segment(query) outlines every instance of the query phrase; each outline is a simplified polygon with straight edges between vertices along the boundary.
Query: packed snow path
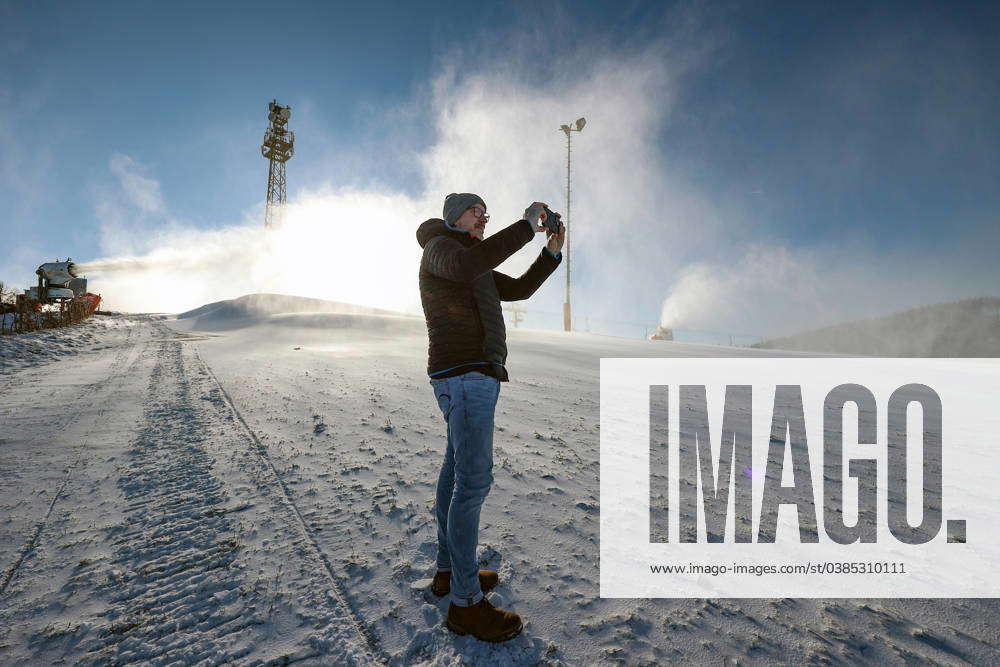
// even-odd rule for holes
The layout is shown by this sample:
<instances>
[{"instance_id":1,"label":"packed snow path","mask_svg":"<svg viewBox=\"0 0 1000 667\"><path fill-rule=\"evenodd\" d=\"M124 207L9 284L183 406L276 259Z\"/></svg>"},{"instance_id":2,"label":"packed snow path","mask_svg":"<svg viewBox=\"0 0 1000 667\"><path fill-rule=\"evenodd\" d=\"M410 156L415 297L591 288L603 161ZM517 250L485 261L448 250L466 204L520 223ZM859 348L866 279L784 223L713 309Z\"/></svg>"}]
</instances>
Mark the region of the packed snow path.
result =
<instances>
[{"instance_id":1,"label":"packed snow path","mask_svg":"<svg viewBox=\"0 0 1000 667\"><path fill-rule=\"evenodd\" d=\"M338 313L251 314L228 310L223 318L210 312L180 321L126 316L88 325L88 341L57 357L7 355L8 369L0 385L0 664L71 664L255 664L299 661L303 664L580 664L920 662L989 664L999 661L998 604L991 600L607 600L598 598L598 359L603 356L732 356L752 351L517 330L510 332L512 382L504 386L498 408L494 488L484 507L480 561L502 573L498 596L526 619L523 636L498 646L452 635L442 626L448 604L413 585L433 572L435 528L431 511L444 430L424 372L426 341L421 320Z\"/></svg>"},{"instance_id":2,"label":"packed snow path","mask_svg":"<svg viewBox=\"0 0 1000 667\"><path fill-rule=\"evenodd\" d=\"M67 658L82 664L216 664L224 662L285 663L319 656L342 663L370 664L387 660L370 641L340 592L269 464L224 399L219 385L186 341L154 320L136 320L111 354L86 355L13 378L4 392L3 497L8 518L2 523L3 604L0 608L0 659L48 663Z\"/></svg>"}]
</instances>

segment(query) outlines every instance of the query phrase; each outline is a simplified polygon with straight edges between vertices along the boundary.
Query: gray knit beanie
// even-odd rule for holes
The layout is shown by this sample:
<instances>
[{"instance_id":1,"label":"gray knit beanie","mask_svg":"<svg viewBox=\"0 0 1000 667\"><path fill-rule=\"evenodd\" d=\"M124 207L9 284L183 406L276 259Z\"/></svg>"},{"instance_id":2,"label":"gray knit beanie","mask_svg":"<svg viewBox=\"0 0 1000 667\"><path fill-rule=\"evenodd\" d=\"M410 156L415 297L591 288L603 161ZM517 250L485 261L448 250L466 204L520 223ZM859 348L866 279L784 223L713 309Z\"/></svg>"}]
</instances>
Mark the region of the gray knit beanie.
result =
<instances>
[{"instance_id":1,"label":"gray knit beanie","mask_svg":"<svg viewBox=\"0 0 1000 667\"><path fill-rule=\"evenodd\" d=\"M447 195L444 201L443 212L443 217L449 225L453 225L464 212L465 210L479 203L485 210L486 205L482 198L475 194L471 193L452 193Z\"/></svg>"}]
</instances>

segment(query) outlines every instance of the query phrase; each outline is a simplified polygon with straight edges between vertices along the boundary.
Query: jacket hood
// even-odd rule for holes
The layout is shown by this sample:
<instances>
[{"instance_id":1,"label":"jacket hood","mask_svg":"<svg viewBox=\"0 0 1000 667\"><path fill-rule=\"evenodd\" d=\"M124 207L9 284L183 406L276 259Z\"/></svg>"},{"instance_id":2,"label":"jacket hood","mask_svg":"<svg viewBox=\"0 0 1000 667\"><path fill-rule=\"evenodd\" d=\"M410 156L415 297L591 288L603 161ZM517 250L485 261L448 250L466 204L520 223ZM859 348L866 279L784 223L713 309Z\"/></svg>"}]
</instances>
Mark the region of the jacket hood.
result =
<instances>
[{"instance_id":1,"label":"jacket hood","mask_svg":"<svg viewBox=\"0 0 1000 667\"><path fill-rule=\"evenodd\" d=\"M421 248L425 247L428 242L434 237L438 235L446 235L456 239L465 245L467 245L479 240L465 232L449 229L446 225L444 220L439 218L431 218L420 224L416 231L416 238Z\"/></svg>"}]
</instances>

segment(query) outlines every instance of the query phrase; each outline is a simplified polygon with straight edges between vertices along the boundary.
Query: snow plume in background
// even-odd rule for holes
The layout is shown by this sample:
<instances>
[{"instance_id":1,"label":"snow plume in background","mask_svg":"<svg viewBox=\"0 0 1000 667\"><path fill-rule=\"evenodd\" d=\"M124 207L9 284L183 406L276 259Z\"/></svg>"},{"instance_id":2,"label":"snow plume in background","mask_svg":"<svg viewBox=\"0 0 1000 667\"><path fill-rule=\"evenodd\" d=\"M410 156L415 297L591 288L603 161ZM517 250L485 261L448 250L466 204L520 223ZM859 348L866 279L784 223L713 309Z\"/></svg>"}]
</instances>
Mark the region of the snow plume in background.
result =
<instances>
[{"instance_id":1,"label":"snow plume in background","mask_svg":"<svg viewBox=\"0 0 1000 667\"><path fill-rule=\"evenodd\" d=\"M279 229L267 230L257 221L218 230L199 230L170 224L161 230L145 230L147 239L133 238L133 243L149 252L78 264L82 273L93 273L92 288L105 295L108 308L132 311L180 312L206 303L257 292L272 292L314 297L403 311L412 311L416 300L415 280L417 255L412 222L418 211L407 198L343 191L303 193L286 209L285 224Z\"/></svg>"},{"instance_id":2,"label":"snow plume in background","mask_svg":"<svg viewBox=\"0 0 1000 667\"><path fill-rule=\"evenodd\" d=\"M315 190L293 190L282 230L263 230L259 207L246 213L242 224L215 230L198 230L171 218L156 183L136 160L116 155L110 164L119 186L98 207L104 221L105 249L117 256L89 263L94 288L101 291L111 309L174 312L253 292L278 292L418 313L417 269L420 252L413 233L422 220L440 216L444 195L468 190L483 195L491 214L487 235L521 218L525 207L536 199L544 201L565 212L565 140L557 125L587 116L586 131L575 136L573 243L575 277L581 286L574 313L597 317L607 303L635 302L635 285L642 286L652 321L661 297L648 287L656 272L668 270L677 253L711 234L714 216L704 199L670 177L652 139L669 115L677 67L659 44L643 52L597 54L591 49L586 60L560 62L558 78L530 77L529 66L482 64L462 73L447 67L434 78L429 114L436 140L419 154L400 155L386 145L387 159L410 159L419 165L424 191L410 196L381 187L347 189L331 185ZM561 271L534 296L530 313L561 312L563 276ZM540 236L500 268L517 275L535 259L542 244ZM562 316L550 323L530 317L528 325L558 326Z\"/></svg>"},{"instance_id":3,"label":"snow plume in background","mask_svg":"<svg viewBox=\"0 0 1000 667\"><path fill-rule=\"evenodd\" d=\"M742 344L756 342L757 338L770 338L818 329L830 325L889 314L918 306L983 295L976 286L988 290L998 282L988 269L978 271L974 267L960 273L951 262L902 253L884 253L878 256L862 247L792 249L779 245L756 244L736 259L694 263L684 268L663 303L660 325L680 330L734 334ZM966 255L974 266L989 266L969 250L958 248L942 255Z\"/></svg>"},{"instance_id":4,"label":"snow plume in background","mask_svg":"<svg viewBox=\"0 0 1000 667\"><path fill-rule=\"evenodd\" d=\"M831 277L822 275L817 265L818 257L805 253L794 253L783 247L754 246L736 263L695 263L683 269L662 308L660 326L683 330L718 330L734 334L768 336L799 330L804 327L833 323L839 314L836 305L842 300L837 291L844 287L829 281Z\"/></svg>"},{"instance_id":5,"label":"snow plume in background","mask_svg":"<svg viewBox=\"0 0 1000 667\"><path fill-rule=\"evenodd\" d=\"M579 329L585 321L636 319L637 309L649 324L655 323L666 279L678 268L678 259L715 234L722 216L715 211L710 198L671 171L657 140L673 109L681 79L696 66L700 55L680 52L676 44L661 39L623 53L589 43L587 52L563 56L543 82L528 81L524 72L530 68L514 60L485 65L468 75L448 68L435 80L434 97L439 140L421 159L429 192L476 191L484 197L493 216L486 234L520 217L525 206L536 199L548 202L555 210L566 213L566 138L557 128L582 116L588 120L584 131L573 134L573 200L569 220L574 292L573 313ZM527 303L526 325L561 328L566 269L562 267ZM528 267L538 253L537 242L516 255L499 269L515 276ZM538 49L529 34L523 44L513 43L503 48L508 58L531 57ZM598 323L594 330L610 330Z\"/></svg>"},{"instance_id":6,"label":"snow plume in background","mask_svg":"<svg viewBox=\"0 0 1000 667\"><path fill-rule=\"evenodd\" d=\"M226 264L233 266L245 261L247 253L258 252L257 244L243 242L231 234L224 233L214 236L206 234L198 239L200 246L185 248L166 247L161 250L155 250L142 257L122 257L85 262L76 262L77 271L81 273L104 275L119 273L129 273L155 271L168 272L186 272L203 270L207 266L220 269Z\"/></svg>"}]
</instances>

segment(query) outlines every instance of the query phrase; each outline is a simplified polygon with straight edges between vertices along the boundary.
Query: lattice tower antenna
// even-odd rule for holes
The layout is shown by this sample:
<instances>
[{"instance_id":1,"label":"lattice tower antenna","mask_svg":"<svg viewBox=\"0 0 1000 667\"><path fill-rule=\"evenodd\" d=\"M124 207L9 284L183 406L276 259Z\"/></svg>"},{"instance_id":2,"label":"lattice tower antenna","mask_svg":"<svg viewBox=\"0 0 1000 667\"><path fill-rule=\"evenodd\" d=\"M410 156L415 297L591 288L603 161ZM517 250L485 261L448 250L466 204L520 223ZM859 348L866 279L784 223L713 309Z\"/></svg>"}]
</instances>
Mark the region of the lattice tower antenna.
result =
<instances>
[{"instance_id":1,"label":"lattice tower antenna","mask_svg":"<svg viewBox=\"0 0 1000 667\"><path fill-rule=\"evenodd\" d=\"M261 148L262 155L269 163L265 219L265 228L280 227L282 223L284 206L286 199L286 179L285 164L294 154L294 133L286 128L291 114L291 106L281 106L274 100L269 104L268 125Z\"/></svg>"}]
</instances>

